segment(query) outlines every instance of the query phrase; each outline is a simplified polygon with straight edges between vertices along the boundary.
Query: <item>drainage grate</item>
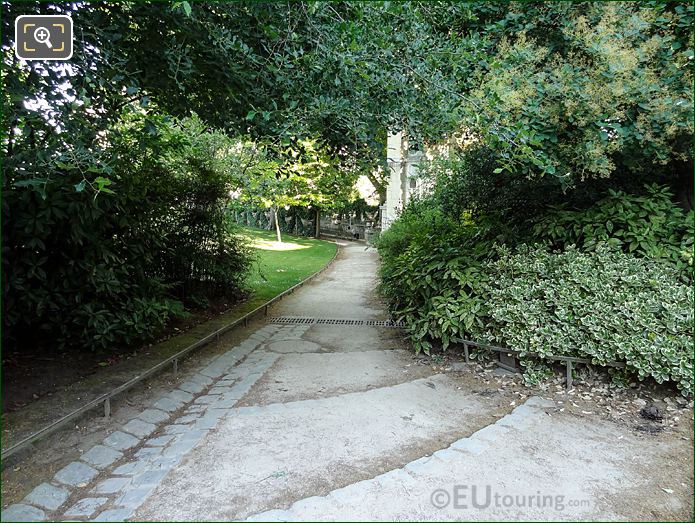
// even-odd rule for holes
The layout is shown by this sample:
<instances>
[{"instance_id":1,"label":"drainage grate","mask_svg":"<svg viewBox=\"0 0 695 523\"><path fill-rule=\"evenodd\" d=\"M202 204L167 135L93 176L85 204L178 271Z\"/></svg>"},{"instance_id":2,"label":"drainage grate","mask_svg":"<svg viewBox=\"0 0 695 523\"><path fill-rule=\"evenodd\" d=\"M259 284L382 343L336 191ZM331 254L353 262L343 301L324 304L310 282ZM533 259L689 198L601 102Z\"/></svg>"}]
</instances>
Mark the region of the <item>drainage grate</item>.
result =
<instances>
[{"instance_id":1,"label":"drainage grate","mask_svg":"<svg viewBox=\"0 0 695 523\"><path fill-rule=\"evenodd\" d=\"M397 322L390 320L371 320L349 319L316 318L296 317L273 317L268 319L268 323L277 324L308 324L329 325L366 326L403 328L406 325L402 322Z\"/></svg>"},{"instance_id":2,"label":"drainage grate","mask_svg":"<svg viewBox=\"0 0 695 523\"><path fill-rule=\"evenodd\" d=\"M280 324L311 324L315 323L315 318L287 317L275 317L273 318L269 318L268 321L269 323Z\"/></svg>"}]
</instances>

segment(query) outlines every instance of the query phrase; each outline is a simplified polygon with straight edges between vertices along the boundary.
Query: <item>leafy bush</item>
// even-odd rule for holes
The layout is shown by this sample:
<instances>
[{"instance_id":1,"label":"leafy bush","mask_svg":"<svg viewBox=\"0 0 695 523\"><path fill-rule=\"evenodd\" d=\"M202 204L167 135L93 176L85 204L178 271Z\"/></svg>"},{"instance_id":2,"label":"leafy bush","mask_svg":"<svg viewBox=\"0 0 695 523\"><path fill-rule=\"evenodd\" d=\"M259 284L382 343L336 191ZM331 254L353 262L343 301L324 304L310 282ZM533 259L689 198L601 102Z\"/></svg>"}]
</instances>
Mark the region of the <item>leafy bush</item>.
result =
<instances>
[{"instance_id":1,"label":"leafy bush","mask_svg":"<svg viewBox=\"0 0 695 523\"><path fill-rule=\"evenodd\" d=\"M409 202L396 221L394 221L390 228L383 232L380 236L377 247L383 259L387 261L404 252L410 245L423 242L445 234L452 228L453 223L440 209L433 201L413 199Z\"/></svg>"},{"instance_id":2,"label":"leafy bush","mask_svg":"<svg viewBox=\"0 0 695 523\"><path fill-rule=\"evenodd\" d=\"M568 245L576 245L585 251L593 251L603 242L638 256L661 259L688 273L692 273L692 256L694 231L693 212L687 214L673 202L673 196L665 186L650 185L645 195L633 195L618 191L610 191L610 195L588 208L581 210L572 210L558 205L533 225L534 237L540 241L548 241L556 248L563 248Z\"/></svg>"},{"instance_id":3,"label":"leafy bush","mask_svg":"<svg viewBox=\"0 0 695 523\"><path fill-rule=\"evenodd\" d=\"M416 350L429 353L433 340L440 340L445 348L452 338L472 332L481 333L486 315L487 273L481 268L493 251L490 237L499 230L497 226L475 227L470 224L454 223L435 208L428 207L428 202L417 202L411 204L388 230L382 233L377 243L382 261L380 272L382 293L388 298L393 315L406 323Z\"/></svg>"},{"instance_id":4,"label":"leafy bush","mask_svg":"<svg viewBox=\"0 0 695 523\"><path fill-rule=\"evenodd\" d=\"M183 314L183 306L192 296L239 295L248 262L248 248L231 227L225 211L230 177L218 151L226 144L224 135L205 131L201 124L193 119L177 123L134 115L108 130L108 145L99 151L101 162L98 166L78 156L47 160L31 169L43 168L42 177L12 161L3 164L3 339L16 349L31 344L74 348L113 349L152 339L172 317ZM109 178L98 193L101 173L107 169Z\"/></svg>"},{"instance_id":5,"label":"leafy bush","mask_svg":"<svg viewBox=\"0 0 695 523\"><path fill-rule=\"evenodd\" d=\"M391 297L392 312L398 319L406 322L417 351L424 350L427 354L432 346L431 339L441 340L445 348L452 338L483 327L481 319L487 310L486 301L482 292L488 275L481 271L480 260L459 247L450 245L444 240L428 246L422 245L413 246L396 258L391 266L382 268L382 289L386 295Z\"/></svg>"},{"instance_id":6,"label":"leafy bush","mask_svg":"<svg viewBox=\"0 0 695 523\"><path fill-rule=\"evenodd\" d=\"M447 214L458 220L467 216L504 216L509 221L520 221L544 210L548 202L558 200L562 193L556 181L550 178L531 180L522 174L498 173L499 158L494 151L478 144L472 144L459 149L452 150L449 155L437 158L420 166L419 172L432 188L432 199Z\"/></svg>"},{"instance_id":7,"label":"leafy bush","mask_svg":"<svg viewBox=\"0 0 695 523\"><path fill-rule=\"evenodd\" d=\"M563 355L590 358L594 364L604 365L612 361L626 362L627 370L634 372L642 379L650 376L658 382L674 381L684 394L693 394L693 363L692 344L693 322L693 288L677 281L676 272L662 264L617 252L606 246L598 246L593 253L583 253L574 248L558 253L551 253L542 248L521 246L515 254L501 248L498 259L486 266L491 286L488 308L491 320L487 325L485 338L526 353L533 352L541 355Z\"/></svg>"},{"instance_id":8,"label":"leafy bush","mask_svg":"<svg viewBox=\"0 0 695 523\"><path fill-rule=\"evenodd\" d=\"M514 245L515 233L494 222L466 223L453 221L429 201L419 201L408 206L397 221L379 239L381 290L388 300L394 317L405 321L416 351L429 353L435 344L446 348L454 336L485 341L540 355L567 355L587 358L600 366L612 361L626 362L627 371L644 378L676 382L684 394L691 393L693 380L692 353L693 291L687 282L679 281L679 272L661 259L635 256L604 243L592 244L590 253L571 246L563 252L552 253L545 247L530 248L522 244L514 254L502 244ZM526 380L534 383L548 375L542 361L522 357Z\"/></svg>"}]
</instances>

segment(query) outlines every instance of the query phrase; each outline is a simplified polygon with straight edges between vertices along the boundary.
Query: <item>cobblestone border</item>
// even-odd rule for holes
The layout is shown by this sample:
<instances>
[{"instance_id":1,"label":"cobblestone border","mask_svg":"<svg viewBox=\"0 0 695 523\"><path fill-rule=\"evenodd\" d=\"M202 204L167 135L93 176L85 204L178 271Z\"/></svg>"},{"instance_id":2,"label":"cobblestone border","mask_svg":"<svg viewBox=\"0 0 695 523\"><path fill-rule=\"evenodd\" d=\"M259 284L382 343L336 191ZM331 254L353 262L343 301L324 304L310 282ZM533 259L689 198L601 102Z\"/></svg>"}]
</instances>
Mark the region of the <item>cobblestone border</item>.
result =
<instances>
[{"instance_id":1,"label":"cobblestone border","mask_svg":"<svg viewBox=\"0 0 695 523\"><path fill-rule=\"evenodd\" d=\"M91 410L103 404L107 417L111 407L111 398L129 389L145 379L171 364L177 369L179 360L184 358L193 351L206 345L214 340L218 340L221 335L241 324L248 325L249 319L254 318L262 312L267 315L268 307L282 299L318 276L330 267L337 258L340 251L340 244L336 243L336 251L331 259L323 267L306 278L253 310L223 327L203 337L196 342L141 373L124 384L82 406L45 427L24 438L7 449L2 449L1 458L5 459L39 439L53 433L64 425Z\"/></svg>"},{"instance_id":2,"label":"cobblestone border","mask_svg":"<svg viewBox=\"0 0 695 523\"><path fill-rule=\"evenodd\" d=\"M257 513L243 520L257 522L280 522L317 520L302 514L306 510L322 514L321 508L335 507L335 515L340 514L340 507L354 503L359 503L363 498L362 494L369 486L377 484L383 487L395 484L406 485L422 476L427 476L439 469L443 464L450 463L465 457L465 455L477 455L488 450L501 438L509 437L510 432L517 430L526 430L545 417L545 410L557 407L553 401L534 396L494 423L479 430L468 437L459 439L446 448L435 452L430 456L426 456L413 461L400 468L394 469L370 479L359 481L332 491L324 496L314 496L298 500L285 509L276 509Z\"/></svg>"},{"instance_id":3,"label":"cobblestone border","mask_svg":"<svg viewBox=\"0 0 695 523\"><path fill-rule=\"evenodd\" d=\"M227 415L246 413L254 408L234 408L238 402L281 355L273 352L258 349L267 342L300 337L308 327L267 325L255 332L247 339L199 369L175 389L159 398L151 405L74 461L56 473L52 479L36 487L19 503L9 506L0 516L3 521L89 520L94 521L122 521L130 517L174 467Z\"/></svg>"}]
</instances>

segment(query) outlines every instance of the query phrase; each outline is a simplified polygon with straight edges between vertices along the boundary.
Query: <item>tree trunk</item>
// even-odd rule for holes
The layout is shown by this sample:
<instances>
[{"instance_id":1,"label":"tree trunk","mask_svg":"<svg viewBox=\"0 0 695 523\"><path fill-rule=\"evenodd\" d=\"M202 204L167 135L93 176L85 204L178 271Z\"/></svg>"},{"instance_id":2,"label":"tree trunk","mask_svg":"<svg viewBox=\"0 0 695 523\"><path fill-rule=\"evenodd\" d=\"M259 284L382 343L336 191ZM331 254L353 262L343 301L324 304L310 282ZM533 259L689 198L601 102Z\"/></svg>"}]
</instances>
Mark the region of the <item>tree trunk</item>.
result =
<instances>
[{"instance_id":1,"label":"tree trunk","mask_svg":"<svg viewBox=\"0 0 695 523\"><path fill-rule=\"evenodd\" d=\"M315 238L319 238L320 236L320 211L317 207L315 210Z\"/></svg>"},{"instance_id":2,"label":"tree trunk","mask_svg":"<svg viewBox=\"0 0 695 523\"><path fill-rule=\"evenodd\" d=\"M273 213L277 238L277 243L282 243L281 232L279 224L279 219L278 210L277 208L273 208Z\"/></svg>"},{"instance_id":3,"label":"tree trunk","mask_svg":"<svg viewBox=\"0 0 695 523\"><path fill-rule=\"evenodd\" d=\"M693 194L694 190L693 175L693 160L691 159L687 161L678 162L676 165L677 178L675 182L676 190L675 190L677 201L682 208L687 212L693 209Z\"/></svg>"},{"instance_id":4,"label":"tree trunk","mask_svg":"<svg viewBox=\"0 0 695 523\"><path fill-rule=\"evenodd\" d=\"M379 205L383 205L386 200L387 185L381 182L372 174L368 172L367 176L370 181L377 192L379 197Z\"/></svg>"}]
</instances>

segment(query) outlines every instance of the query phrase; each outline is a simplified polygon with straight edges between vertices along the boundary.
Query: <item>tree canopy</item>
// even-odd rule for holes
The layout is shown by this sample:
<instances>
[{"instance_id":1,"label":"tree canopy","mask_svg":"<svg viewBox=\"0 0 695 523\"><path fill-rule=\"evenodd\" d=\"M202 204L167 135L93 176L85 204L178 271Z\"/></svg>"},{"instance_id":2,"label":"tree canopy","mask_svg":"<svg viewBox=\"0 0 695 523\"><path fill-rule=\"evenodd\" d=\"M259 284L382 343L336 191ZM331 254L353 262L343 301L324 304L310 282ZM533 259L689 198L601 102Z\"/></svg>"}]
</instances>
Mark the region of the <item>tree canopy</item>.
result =
<instances>
[{"instance_id":1,"label":"tree canopy","mask_svg":"<svg viewBox=\"0 0 695 523\"><path fill-rule=\"evenodd\" d=\"M28 125L34 140L50 141L51 128L21 105L26 98L38 97L72 137L72 125L91 128L95 135L129 103L138 103L150 113L162 111L177 117L195 113L212 128L278 142L291 137L318 136L336 151L376 161L383 159L385 132L407 129L412 143L435 142L457 132L472 134L498 152L501 168L509 172L553 176L566 186L588 178L609 176L617 170L678 163L690 162L692 129L692 3L665 2L576 3L320 2L313 3L199 2L148 3L131 1L107 1L76 4L4 4L5 96L11 109L7 117L19 130ZM68 12L76 26L76 52L69 65L55 67L40 62L20 63L10 55L13 15L31 12Z\"/></svg>"}]
</instances>

